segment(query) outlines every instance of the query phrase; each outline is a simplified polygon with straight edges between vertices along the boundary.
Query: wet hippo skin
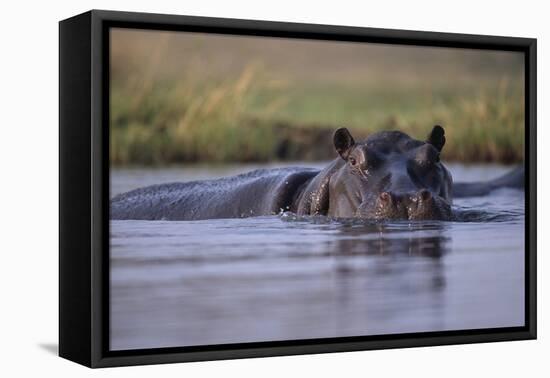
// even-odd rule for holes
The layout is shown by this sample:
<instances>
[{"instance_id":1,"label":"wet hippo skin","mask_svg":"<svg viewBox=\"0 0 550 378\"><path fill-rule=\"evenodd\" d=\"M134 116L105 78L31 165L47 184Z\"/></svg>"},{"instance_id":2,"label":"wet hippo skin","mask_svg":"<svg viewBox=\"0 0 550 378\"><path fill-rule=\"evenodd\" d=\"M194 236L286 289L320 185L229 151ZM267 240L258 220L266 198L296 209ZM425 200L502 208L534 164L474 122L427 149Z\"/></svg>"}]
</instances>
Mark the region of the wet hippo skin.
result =
<instances>
[{"instance_id":1,"label":"wet hippo skin","mask_svg":"<svg viewBox=\"0 0 550 378\"><path fill-rule=\"evenodd\" d=\"M262 169L227 178L193 182L161 184L138 189L115 196L110 202L110 219L160 220L191 220L247 217L278 214L282 211L289 211L302 215L325 215L342 218L357 217L376 220L395 219L421 220L434 219L446 220L452 217L451 205L453 197L489 195L492 190L505 187L522 189L524 185L524 169L520 167L506 175L491 181L472 183L453 183L451 174L440 161L446 139L443 128L435 125L425 141L416 140L399 131L384 131L373 134L361 142L356 142L346 127L336 130L333 137L334 148L339 155L322 170L295 167L272 169Z\"/></svg>"}]
</instances>

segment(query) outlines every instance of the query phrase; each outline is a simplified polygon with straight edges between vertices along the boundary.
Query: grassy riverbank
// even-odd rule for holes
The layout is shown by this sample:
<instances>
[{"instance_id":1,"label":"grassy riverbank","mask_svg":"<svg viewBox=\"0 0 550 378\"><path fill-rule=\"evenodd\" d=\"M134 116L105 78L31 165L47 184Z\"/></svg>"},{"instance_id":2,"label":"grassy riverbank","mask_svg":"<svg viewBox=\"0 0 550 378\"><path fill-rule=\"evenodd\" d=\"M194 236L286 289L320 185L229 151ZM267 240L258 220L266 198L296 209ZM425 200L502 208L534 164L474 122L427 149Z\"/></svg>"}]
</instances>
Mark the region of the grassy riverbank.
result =
<instances>
[{"instance_id":1,"label":"grassy riverbank","mask_svg":"<svg viewBox=\"0 0 550 378\"><path fill-rule=\"evenodd\" d=\"M111 92L111 160L113 164L164 164L199 161L213 161L321 160L334 156L331 141L332 132L336 127L346 126L360 138L378 130L398 129L420 139L424 138L434 124L443 124L447 133L445 160L516 162L523 159L523 121L524 117L522 73L516 62L494 65L503 60L477 59L474 64L455 54L443 61L427 62L412 59L401 64L412 66L403 72L391 54L382 57L369 51L360 56L355 50L339 50L340 59L356 60L343 67L325 62L315 64L323 52L312 49L301 65L289 66L278 54L250 45L235 42L226 48L239 56L240 61L230 60L227 66L211 61L229 59L218 55L219 47L211 47L204 41L199 49L190 42L164 34L164 38L123 36L119 38L120 47L113 54ZM410 50L402 57L415 56L418 52ZM367 61L366 68L361 65L363 59ZM433 57L440 53L430 51Z\"/></svg>"}]
</instances>

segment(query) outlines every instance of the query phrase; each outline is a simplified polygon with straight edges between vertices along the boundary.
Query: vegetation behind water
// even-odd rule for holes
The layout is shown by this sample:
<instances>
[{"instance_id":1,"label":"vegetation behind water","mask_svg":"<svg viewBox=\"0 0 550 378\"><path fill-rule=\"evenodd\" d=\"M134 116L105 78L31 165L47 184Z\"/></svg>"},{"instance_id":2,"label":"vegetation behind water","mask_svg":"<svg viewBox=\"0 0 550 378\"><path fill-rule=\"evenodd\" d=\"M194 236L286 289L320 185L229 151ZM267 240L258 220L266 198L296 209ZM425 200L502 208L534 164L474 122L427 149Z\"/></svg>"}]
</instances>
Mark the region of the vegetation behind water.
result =
<instances>
[{"instance_id":1,"label":"vegetation behind water","mask_svg":"<svg viewBox=\"0 0 550 378\"><path fill-rule=\"evenodd\" d=\"M196 34L128 31L119 30L112 33L111 81L111 162L118 165L137 164L170 164L186 162L207 162L293 160L321 160L333 157L332 134L336 128L346 126L359 139L379 130L400 130L422 140L436 123L446 128L447 140L444 152L445 160L517 162L523 159L524 137L524 100L522 60L520 54L451 49L406 47L310 41L214 36Z\"/></svg>"}]
</instances>

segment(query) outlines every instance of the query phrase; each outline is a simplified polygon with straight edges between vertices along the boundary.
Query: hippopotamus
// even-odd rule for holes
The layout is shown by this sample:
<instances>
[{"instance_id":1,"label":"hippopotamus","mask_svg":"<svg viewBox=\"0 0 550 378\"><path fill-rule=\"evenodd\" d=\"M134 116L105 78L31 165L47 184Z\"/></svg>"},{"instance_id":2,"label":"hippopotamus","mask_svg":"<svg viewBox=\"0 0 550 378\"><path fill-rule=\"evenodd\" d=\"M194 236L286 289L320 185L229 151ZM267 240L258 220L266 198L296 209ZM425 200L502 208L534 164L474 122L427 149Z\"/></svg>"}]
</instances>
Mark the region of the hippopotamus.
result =
<instances>
[{"instance_id":1,"label":"hippopotamus","mask_svg":"<svg viewBox=\"0 0 550 378\"><path fill-rule=\"evenodd\" d=\"M334 132L333 143L336 157L323 169L293 167L270 169L260 169L236 176L211 180L161 184L138 189L115 196L110 202L110 218L114 220L197 220L219 218L237 218L279 214L288 211L301 215L323 215L336 218L361 218L375 220L449 220L453 218L452 204L453 198L488 194L495 189L505 187L522 189L524 185L524 173L521 167L504 176L491 181L472 183L454 183L451 174L440 159L446 141L444 129L436 124L425 140L417 140L400 131L385 131L374 133L364 140L357 143L347 128L339 128Z\"/></svg>"}]
</instances>

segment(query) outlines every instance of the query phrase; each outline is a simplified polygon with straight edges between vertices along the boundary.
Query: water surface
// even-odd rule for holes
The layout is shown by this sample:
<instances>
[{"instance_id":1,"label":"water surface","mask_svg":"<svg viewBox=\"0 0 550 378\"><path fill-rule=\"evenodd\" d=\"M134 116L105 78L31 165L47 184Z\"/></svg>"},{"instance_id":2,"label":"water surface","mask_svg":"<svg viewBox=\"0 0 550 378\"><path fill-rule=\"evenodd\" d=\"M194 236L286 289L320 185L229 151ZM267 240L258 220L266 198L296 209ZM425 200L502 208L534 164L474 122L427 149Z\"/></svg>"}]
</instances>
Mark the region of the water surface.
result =
<instances>
[{"instance_id":1,"label":"water surface","mask_svg":"<svg viewBox=\"0 0 550 378\"><path fill-rule=\"evenodd\" d=\"M113 350L364 335L519 326L524 325L524 195L522 191L504 189L493 192L490 196L455 200L455 206L466 213L482 211L491 216L474 218L469 222L398 222L378 223L353 220L332 220L325 217L298 217L292 214L239 219L191 221L111 221L111 346ZM113 169L111 176L111 196L138 187L166 182L213 178L244 172L260 166L236 165L215 167L201 166L154 169ZM484 180L502 174L511 168L491 165L464 166L448 165L456 181Z\"/></svg>"}]
</instances>

